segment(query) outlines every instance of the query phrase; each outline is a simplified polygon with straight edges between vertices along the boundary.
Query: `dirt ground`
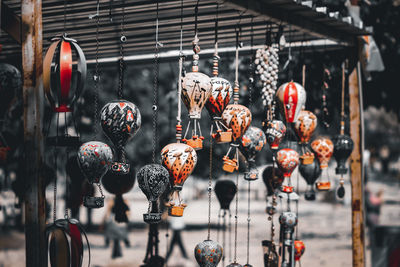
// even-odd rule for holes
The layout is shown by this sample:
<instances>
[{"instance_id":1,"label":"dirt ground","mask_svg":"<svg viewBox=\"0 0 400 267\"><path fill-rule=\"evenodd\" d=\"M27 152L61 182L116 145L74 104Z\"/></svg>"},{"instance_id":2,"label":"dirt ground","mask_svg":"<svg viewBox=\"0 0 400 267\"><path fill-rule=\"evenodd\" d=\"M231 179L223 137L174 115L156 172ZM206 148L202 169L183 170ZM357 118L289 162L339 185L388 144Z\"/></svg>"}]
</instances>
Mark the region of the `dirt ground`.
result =
<instances>
[{"instance_id":1,"label":"dirt ground","mask_svg":"<svg viewBox=\"0 0 400 267\"><path fill-rule=\"evenodd\" d=\"M323 200L329 198L323 193L319 193L316 201L305 201L302 193L299 205L299 237L305 242L306 250L301 260L301 266L324 266L328 267L351 266L352 261L351 244L351 224L350 185L346 184L346 196L344 201L331 203ZM125 197L129 199L131 211L130 220L136 227L129 233L130 247L126 247L122 244L123 257L116 259L111 259L112 247L104 247L104 236L100 233L89 233L89 238L92 250L92 267L121 267L130 266L135 267L141 264L145 253L147 238L147 231L142 220L142 215L147 209L147 202L140 190L136 188ZM185 210L184 219L188 229L182 233L184 245L189 256L188 261L183 258L177 246L168 263L168 267L186 267L197 266L193 253L195 245L207 237L207 197L204 191L207 187L206 183L194 180L185 185L184 196L189 206ZM250 263L255 267L263 267L263 257L261 241L270 237L270 224L265 213L264 186L261 180L253 182L251 209ZM22 232L10 231L0 233L0 267L13 267L25 265L24 245L24 236ZM243 190L239 193L238 245L237 258L239 263L246 264L247 214L247 192ZM380 220L382 224L389 224L393 225L394 219L400 217L400 209L396 206L385 205L383 208ZM398 200L398 186L389 186L373 181L370 186L376 191L381 188L385 190L385 199ZM219 205L213 193L212 218L212 224L217 226ZM160 253L164 256L166 252L166 232L163 228L160 232ZM98 210L93 213L94 223L100 224L104 218L103 210ZM229 264L229 247L226 243L225 250L226 256L225 265ZM217 240L217 230L212 228L211 239ZM369 262L370 251L367 244L367 266L371 266ZM81 211L81 222L85 223L86 213ZM276 238L279 230L277 214L274 221L277 226ZM240 188L246 189L246 184L241 180ZM305 190L305 184L300 182L300 190ZM231 205L231 210L234 211L234 201ZM51 199L51 191L49 191L48 199ZM59 216L62 216L63 211L59 210ZM220 266L224 266L221 261Z\"/></svg>"}]
</instances>

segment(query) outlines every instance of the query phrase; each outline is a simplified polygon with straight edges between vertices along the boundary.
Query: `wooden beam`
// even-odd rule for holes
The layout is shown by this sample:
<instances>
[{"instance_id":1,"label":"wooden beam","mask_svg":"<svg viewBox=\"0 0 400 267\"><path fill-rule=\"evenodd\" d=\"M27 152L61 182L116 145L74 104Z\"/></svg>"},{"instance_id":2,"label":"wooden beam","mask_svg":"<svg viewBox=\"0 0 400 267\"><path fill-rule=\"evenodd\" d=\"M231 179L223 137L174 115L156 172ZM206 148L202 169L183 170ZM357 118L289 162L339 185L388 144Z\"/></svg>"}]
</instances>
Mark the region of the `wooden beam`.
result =
<instances>
[{"instance_id":1,"label":"wooden beam","mask_svg":"<svg viewBox=\"0 0 400 267\"><path fill-rule=\"evenodd\" d=\"M0 14L1 20L1 29L2 29L10 35L17 43L21 44L21 20L19 16L14 13L12 9L10 9L2 0L1 3L1 16Z\"/></svg>"},{"instance_id":2,"label":"wooden beam","mask_svg":"<svg viewBox=\"0 0 400 267\"><path fill-rule=\"evenodd\" d=\"M364 144L363 121L363 110L361 78L360 67L359 61L352 70L349 79L350 116L350 135L354 142L354 149L350 157L351 180L352 210L352 240L353 262L353 267L365 267L365 234L364 211L364 182L363 159Z\"/></svg>"},{"instance_id":3,"label":"wooden beam","mask_svg":"<svg viewBox=\"0 0 400 267\"><path fill-rule=\"evenodd\" d=\"M43 102L44 97L43 93L42 70L42 21L41 0L21 0L22 42L23 93L24 109L24 150L25 162L24 167L26 172L25 179L26 188L25 201L25 228L26 250L26 267L43 267L47 266L47 250L45 236L45 189L44 180L41 174L41 169L43 161L43 151L42 124Z\"/></svg>"}]
</instances>

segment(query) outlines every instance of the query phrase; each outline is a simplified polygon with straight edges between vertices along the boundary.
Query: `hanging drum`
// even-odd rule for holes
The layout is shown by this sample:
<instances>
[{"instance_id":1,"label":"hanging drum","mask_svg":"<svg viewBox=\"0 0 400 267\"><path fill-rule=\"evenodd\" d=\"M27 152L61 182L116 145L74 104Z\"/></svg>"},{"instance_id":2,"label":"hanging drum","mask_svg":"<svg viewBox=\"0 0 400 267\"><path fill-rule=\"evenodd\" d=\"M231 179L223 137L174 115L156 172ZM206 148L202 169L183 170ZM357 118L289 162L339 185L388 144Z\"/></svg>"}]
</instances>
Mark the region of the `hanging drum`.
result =
<instances>
[{"instance_id":1,"label":"hanging drum","mask_svg":"<svg viewBox=\"0 0 400 267\"><path fill-rule=\"evenodd\" d=\"M314 189L314 185L316 181L321 174L321 170L317 159L314 159L312 163L310 164L305 164L301 162L300 161L299 167L299 171L302 176L305 180L307 184L307 188L305 194L305 199L308 200L315 200L316 198Z\"/></svg>"},{"instance_id":2,"label":"hanging drum","mask_svg":"<svg viewBox=\"0 0 400 267\"><path fill-rule=\"evenodd\" d=\"M98 185L101 190L100 182L101 178L105 175L110 168L113 158L111 148L107 144L100 142L94 141L84 143L79 149L78 154L78 162L83 174L90 184L94 183ZM84 206L91 208L99 208L104 206L104 194L100 197L96 197L84 196Z\"/></svg>"},{"instance_id":3,"label":"hanging drum","mask_svg":"<svg viewBox=\"0 0 400 267\"><path fill-rule=\"evenodd\" d=\"M322 191L326 191L330 190L331 185L327 168L328 168L328 164L333 154L333 151L334 147L332 142L329 138L325 137L318 137L318 138L314 140L311 144L312 149L313 149L318 159L320 164L320 168L323 174L325 169L325 175L322 176L319 182L315 183L318 190Z\"/></svg>"},{"instance_id":4,"label":"hanging drum","mask_svg":"<svg viewBox=\"0 0 400 267\"><path fill-rule=\"evenodd\" d=\"M129 172L129 164L127 164L126 160L124 147L129 140L137 133L141 126L141 115L139 110L135 104L125 100L115 100L106 104L101 110L100 117L101 115L101 123L103 131L112 142L116 151L116 161L112 165L113 171L120 172L125 174Z\"/></svg>"},{"instance_id":5,"label":"hanging drum","mask_svg":"<svg viewBox=\"0 0 400 267\"><path fill-rule=\"evenodd\" d=\"M146 223L153 224L161 222L161 213L158 208L158 200L159 198L169 186L169 173L167 169L162 166L158 164L150 164L142 167L137 174L137 178L138 182L140 188L147 198L149 202L149 207L147 213L143 214L143 218Z\"/></svg>"},{"instance_id":6,"label":"hanging drum","mask_svg":"<svg viewBox=\"0 0 400 267\"><path fill-rule=\"evenodd\" d=\"M286 149L282 149L277 152L277 162L279 167L282 171L285 179L287 182L283 185L282 186L281 190L286 193L292 193L293 191L293 187L291 184L291 180L290 178L293 171L297 166L299 162L299 157L298 153L294 150L293 149L285 148Z\"/></svg>"},{"instance_id":7,"label":"hanging drum","mask_svg":"<svg viewBox=\"0 0 400 267\"><path fill-rule=\"evenodd\" d=\"M167 205L169 208L169 216L182 217L184 208L188 205L183 203L183 202L180 196L180 192L182 189L184 183L188 177L192 172L197 162L197 155L195 150L190 146L186 144L180 143L173 143L166 146L161 150L162 164L169 172L170 185L171 184L173 191L170 199Z\"/></svg>"},{"instance_id":8,"label":"hanging drum","mask_svg":"<svg viewBox=\"0 0 400 267\"><path fill-rule=\"evenodd\" d=\"M127 212L129 211L129 207L125 202L122 195L127 193L133 188L135 181L135 173L133 168L129 168L129 172L114 171L111 167L103 177L101 181L105 189L110 193L115 195L114 204L112 210L115 215L115 220L118 222L128 222Z\"/></svg>"},{"instance_id":9,"label":"hanging drum","mask_svg":"<svg viewBox=\"0 0 400 267\"><path fill-rule=\"evenodd\" d=\"M238 153L239 141L240 139L249 127L252 119L251 111L246 107L242 105L236 104L230 104L225 109L222 114L222 120L225 126L232 130L232 141L229 149L227 153L223 158L224 163L223 168L224 171L232 173L239 168L239 162ZM234 156L230 159L229 154L233 151Z\"/></svg>"},{"instance_id":10,"label":"hanging drum","mask_svg":"<svg viewBox=\"0 0 400 267\"><path fill-rule=\"evenodd\" d=\"M84 88L86 77L87 68L86 64L86 60L82 50L74 39L69 38L65 36L53 38L51 41L52 42L47 51L43 63L43 84L44 92L53 111L57 113L58 119L61 113L65 113L72 112L74 103L76 102ZM79 143L79 136L72 136L66 135L62 136L49 137L47 140L48 144L59 146L77 146ZM76 59L72 59L75 55ZM72 64L76 61L76 65Z\"/></svg>"},{"instance_id":11,"label":"hanging drum","mask_svg":"<svg viewBox=\"0 0 400 267\"><path fill-rule=\"evenodd\" d=\"M21 74L19 70L15 67L9 64L4 63L0 63L0 125L0 164L2 165L6 163L8 153L11 149L3 135L4 126L4 122L6 118L6 114L10 107L10 105L17 92L21 87Z\"/></svg>"},{"instance_id":12,"label":"hanging drum","mask_svg":"<svg viewBox=\"0 0 400 267\"><path fill-rule=\"evenodd\" d=\"M266 140L270 146L270 148L273 152L277 152L280 143L284 137L286 132L286 127L282 121L278 120L271 120L273 121L268 121L263 123L263 129L265 133L266 137Z\"/></svg>"},{"instance_id":13,"label":"hanging drum","mask_svg":"<svg viewBox=\"0 0 400 267\"><path fill-rule=\"evenodd\" d=\"M240 149L241 152L246 159L248 163L248 169L244 175L244 179L249 180L254 180L258 179L258 171L256 167L255 160L256 155L260 152L266 143L266 138L264 132L260 129L256 127L250 126L241 138Z\"/></svg>"},{"instance_id":14,"label":"hanging drum","mask_svg":"<svg viewBox=\"0 0 400 267\"><path fill-rule=\"evenodd\" d=\"M232 130L224 125L222 122L222 114L229 102L233 93L233 90L230 83L226 79L219 77L211 77L211 84L212 88L211 93L206 103L206 107L213 121L213 127L216 126L216 132L212 132L212 136L216 141L218 143L226 143L231 142L232 138Z\"/></svg>"},{"instance_id":15,"label":"hanging drum","mask_svg":"<svg viewBox=\"0 0 400 267\"><path fill-rule=\"evenodd\" d=\"M297 120L294 124L294 128L296 132L300 139L300 143L302 152L300 159L303 164L310 164L314 161L314 156L308 147L308 144L313 133L317 125L317 118L311 111L301 110Z\"/></svg>"},{"instance_id":16,"label":"hanging drum","mask_svg":"<svg viewBox=\"0 0 400 267\"><path fill-rule=\"evenodd\" d=\"M280 86L277 92L278 103L280 104L282 110L287 122L292 123L296 122L301 110L305 104L306 100L306 92L304 88L299 84L294 82L290 82L284 84Z\"/></svg>"}]
</instances>

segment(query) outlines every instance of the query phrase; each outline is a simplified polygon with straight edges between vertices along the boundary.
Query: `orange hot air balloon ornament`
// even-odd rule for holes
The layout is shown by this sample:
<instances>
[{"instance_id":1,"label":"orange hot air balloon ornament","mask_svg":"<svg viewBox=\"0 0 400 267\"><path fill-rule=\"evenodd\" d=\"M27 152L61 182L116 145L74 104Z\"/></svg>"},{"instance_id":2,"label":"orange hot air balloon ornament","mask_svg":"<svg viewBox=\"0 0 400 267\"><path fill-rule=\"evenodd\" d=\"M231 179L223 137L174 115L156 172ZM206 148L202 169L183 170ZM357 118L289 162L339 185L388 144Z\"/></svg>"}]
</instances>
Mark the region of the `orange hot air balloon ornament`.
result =
<instances>
[{"instance_id":1,"label":"orange hot air balloon ornament","mask_svg":"<svg viewBox=\"0 0 400 267\"><path fill-rule=\"evenodd\" d=\"M180 192L184 183L189 176L192 172L197 162L197 155L194 149L190 146L186 144L180 143L173 143L164 147L161 152L162 161L162 165L168 170L170 177L170 183L173 189L172 195L167 205L169 208L169 216L182 217L184 208L188 205L183 203L180 196Z\"/></svg>"},{"instance_id":2,"label":"orange hot air balloon ornament","mask_svg":"<svg viewBox=\"0 0 400 267\"><path fill-rule=\"evenodd\" d=\"M227 153L223 158L223 170L231 173L239 169L239 151L240 139L250 126L252 120L252 116L250 111L247 107L238 104L239 100L239 90L238 71L239 41L239 36L237 31L236 57L235 64L235 82L233 90L233 97L234 103L227 106L222 114L222 120L225 126L232 130L232 141L230 145L229 149ZM233 157L229 157L232 151Z\"/></svg>"},{"instance_id":3,"label":"orange hot air balloon ornament","mask_svg":"<svg viewBox=\"0 0 400 267\"><path fill-rule=\"evenodd\" d=\"M328 172L327 173L328 164L333 154L333 152L334 148L333 143L329 138L325 137L318 137L318 138L314 140L311 144L312 149L313 149L320 163L320 167L322 171L322 174L323 174L325 169L326 174L326 178L325 179L323 175L321 175L320 181L316 183L316 186L318 190L323 191L327 191L330 189L331 185Z\"/></svg>"},{"instance_id":4,"label":"orange hot air balloon ornament","mask_svg":"<svg viewBox=\"0 0 400 267\"><path fill-rule=\"evenodd\" d=\"M276 95L279 101L278 102L280 105L287 122L292 123L296 122L300 113L300 112L305 104L306 100L306 92L304 88L299 84L295 82L291 81L280 86L278 90Z\"/></svg>"},{"instance_id":5,"label":"orange hot air balloon ornament","mask_svg":"<svg viewBox=\"0 0 400 267\"><path fill-rule=\"evenodd\" d=\"M293 191L293 187L291 184L291 180L290 178L293 171L297 166L299 162L299 157L298 153L294 150L289 148L285 148L278 151L276 159L279 167L282 171L284 176L285 181L283 185L282 183L281 191L287 193L292 193Z\"/></svg>"},{"instance_id":6,"label":"orange hot air balloon ornament","mask_svg":"<svg viewBox=\"0 0 400 267\"><path fill-rule=\"evenodd\" d=\"M317 125L317 118L312 112L305 110L301 110L297 120L294 124L294 128L300 140L300 144L302 152L300 159L304 165L311 164L313 163L314 157L313 153L308 149L308 144L314 132Z\"/></svg>"},{"instance_id":7,"label":"orange hot air balloon ornament","mask_svg":"<svg viewBox=\"0 0 400 267\"><path fill-rule=\"evenodd\" d=\"M193 52L194 50L192 72L187 73L181 80L181 88L182 86L181 98L188 110L190 120L184 135L182 141L197 150L202 149L204 137L202 135L199 121L201 117L201 112L211 93L212 87L210 78L206 75L198 71L198 65L200 48L198 44L199 41L197 31L193 43ZM189 140L186 137L189 131L191 124L192 126L191 136Z\"/></svg>"},{"instance_id":8,"label":"orange hot air balloon ornament","mask_svg":"<svg viewBox=\"0 0 400 267\"><path fill-rule=\"evenodd\" d=\"M232 130L226 127L222 122L222 114L226 107L228 105L233 94L233 90L231 85L229 81L225 79L218 76L218 65L219 61L218 50L218 45L216 41L215 46L215 52L213 58L213 73L214 77L211 78L211 86L212 86L210 95L205 105L213 121L211 128L212 136L216 141L218 143L226 143L231 142L232 138ZM214 132L214 127L215 125L216 132Z\"/></svg>"}]
</instances>

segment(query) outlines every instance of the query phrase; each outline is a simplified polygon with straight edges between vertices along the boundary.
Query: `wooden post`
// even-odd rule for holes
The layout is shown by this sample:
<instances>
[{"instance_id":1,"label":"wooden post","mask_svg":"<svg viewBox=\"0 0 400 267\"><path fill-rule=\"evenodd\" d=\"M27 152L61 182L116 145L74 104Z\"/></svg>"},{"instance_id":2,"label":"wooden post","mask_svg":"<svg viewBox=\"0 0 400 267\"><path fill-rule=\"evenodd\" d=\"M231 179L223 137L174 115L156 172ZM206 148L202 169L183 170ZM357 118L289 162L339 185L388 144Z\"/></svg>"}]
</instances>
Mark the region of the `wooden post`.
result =
<instances>
[{"instance_id":1,"label":"wooden post","mask_svg":"<svg viewBox=\"0 0 400 267\"><path fill-rule=\"evenodd\" d=\"M20 166L25 168L26 172L25 179L26 188L25 201L25 227L26 249L26 267L42 267L47 266L47 253L45 235L45 199L44 182L40 172L42 164L43 150L42 127L43 99L42 64L42 19L41 0L21 0L22 49L23 84L24 118L24 146L25 166Z\"/></svg>"},{"instance_id":2,"label":"wooden post","mask_svg":"<svg viewBox=\"0 0 400 267\"><path fill-rule=\"evenodd\" d=\"M352 239L353 261L353 267L365 267L365 241L364 206L364 182L363 159L364 144L363 121L363 110L362 93L361 78L360 65L359 61L351 72L349 79L350 116L350 135L354 142L354 149L350 157L351 180L352 210Z\"/></svg>"}]
</instances>

